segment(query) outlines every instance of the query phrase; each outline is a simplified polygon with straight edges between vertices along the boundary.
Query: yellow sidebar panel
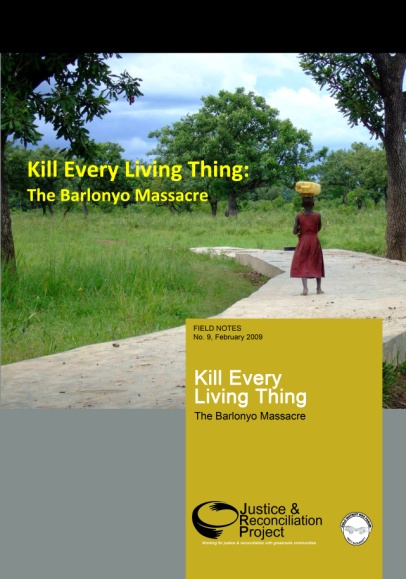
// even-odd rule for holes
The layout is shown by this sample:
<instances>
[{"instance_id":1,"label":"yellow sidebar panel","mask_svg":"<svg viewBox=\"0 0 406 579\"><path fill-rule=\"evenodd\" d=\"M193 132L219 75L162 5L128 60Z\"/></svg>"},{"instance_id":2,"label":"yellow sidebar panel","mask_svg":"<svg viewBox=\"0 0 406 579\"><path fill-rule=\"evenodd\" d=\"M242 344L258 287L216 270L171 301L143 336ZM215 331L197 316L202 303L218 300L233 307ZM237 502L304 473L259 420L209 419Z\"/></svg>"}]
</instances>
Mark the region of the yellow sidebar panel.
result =
<instances>
[{"instance_id":1,"label":"yellow sidebar panel","mask_svg":"<svg viewBox=\"0 0 406 579\"><path fill-rule=\"evenodd\" d=\"M211 319L187 319L186 332L186 579L211 579L264 577L328 579L340 579L346 575L382 579L382 320L372 319Z\"/></svg>"}]
</instances>

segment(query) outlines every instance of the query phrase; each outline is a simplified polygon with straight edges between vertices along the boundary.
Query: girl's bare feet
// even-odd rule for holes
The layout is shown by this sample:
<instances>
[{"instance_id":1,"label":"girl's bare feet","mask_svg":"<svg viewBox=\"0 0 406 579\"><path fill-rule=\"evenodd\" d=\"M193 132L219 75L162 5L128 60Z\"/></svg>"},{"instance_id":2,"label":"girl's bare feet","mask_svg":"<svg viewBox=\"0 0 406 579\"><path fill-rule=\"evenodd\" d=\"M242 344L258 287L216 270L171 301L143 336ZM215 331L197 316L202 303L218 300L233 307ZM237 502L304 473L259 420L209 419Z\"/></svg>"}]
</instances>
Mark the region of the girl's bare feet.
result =
<instances>
[{"instance_id":1,"label":"girl's bare feet","mask_svg":"<svg viewBox=\"0 0 406 579\"><path fill-rule=\"evenodd\" d=\"M324 291L320 290L322 289L320 288L317 289L317 294L324 294Z\"/></svg>"},{"instance_id":2,"label":"girl's bare feet","mask_svg":"<svg viewBox=\"0 0 406 579\"><path fill-rule=\"evenodd\" d=\"M306 288L305 287L300 295L303 296L307 296L308 294L308 289Z\"/></svg>"}]
</instances>

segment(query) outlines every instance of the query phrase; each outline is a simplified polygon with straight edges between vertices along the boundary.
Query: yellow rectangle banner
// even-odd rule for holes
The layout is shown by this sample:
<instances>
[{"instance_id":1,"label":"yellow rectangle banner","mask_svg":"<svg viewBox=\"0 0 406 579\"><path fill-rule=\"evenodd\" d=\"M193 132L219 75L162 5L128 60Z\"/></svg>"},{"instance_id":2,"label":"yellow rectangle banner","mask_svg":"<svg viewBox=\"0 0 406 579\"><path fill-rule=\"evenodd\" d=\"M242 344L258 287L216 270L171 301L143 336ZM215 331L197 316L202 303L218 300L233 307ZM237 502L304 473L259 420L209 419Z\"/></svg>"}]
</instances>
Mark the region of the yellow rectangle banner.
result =
<instances>
[{"instance_id":1,"label":"yellow rectangle banner","mask_svg":"<svg viewBox=\"0 0 406 579\"><path fill-rule=\"evenodd\" d=\"M274 576L286 578L339 579L348 574L376 579L382 578L382 321L375 319L193 319L186 322L186 579L214 579Z\"/></svg>"}]
</instances>

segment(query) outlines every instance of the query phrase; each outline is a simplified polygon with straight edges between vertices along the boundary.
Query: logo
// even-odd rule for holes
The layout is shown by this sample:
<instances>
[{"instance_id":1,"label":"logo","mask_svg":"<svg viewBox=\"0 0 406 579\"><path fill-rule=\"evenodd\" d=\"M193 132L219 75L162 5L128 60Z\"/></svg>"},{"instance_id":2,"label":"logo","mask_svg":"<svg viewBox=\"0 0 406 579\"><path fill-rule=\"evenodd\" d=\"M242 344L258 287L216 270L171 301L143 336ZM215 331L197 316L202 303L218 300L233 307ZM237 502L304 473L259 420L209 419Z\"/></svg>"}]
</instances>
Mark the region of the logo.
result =
<instances>
[{"instance_id":1,"label":"logo","mask_svg":"<svg viewBox=\"0 0 406 579\"><path fill-rule=\"evenodd\" d=\"M341 522L340 526L346 541L353 546L358 546L364 544L367 540L372 529L372 524L369 518L364 513L358 512L352 512L345 516Z\"/></svg>"},{"instance_id":2,"label":"logo","mask_svg":"<svg viewBox=\"0 0 406 579\"><path fill-rule=\"evenodd\" d=\"M239 516L238 510L233 506L227 503L220 501L208 501L198 505L193 511L192 516L192 521L195 528L199 533L205 537L215 539L219 538L223 532L223 528L231 525L235 523ZM230 511L227 513L222 513L222 517L214 514L222 511ZM200 511L204 511L202 515L200 515ZM204 521L201 517L204 517Z\"/></svg>"}]
</instances>

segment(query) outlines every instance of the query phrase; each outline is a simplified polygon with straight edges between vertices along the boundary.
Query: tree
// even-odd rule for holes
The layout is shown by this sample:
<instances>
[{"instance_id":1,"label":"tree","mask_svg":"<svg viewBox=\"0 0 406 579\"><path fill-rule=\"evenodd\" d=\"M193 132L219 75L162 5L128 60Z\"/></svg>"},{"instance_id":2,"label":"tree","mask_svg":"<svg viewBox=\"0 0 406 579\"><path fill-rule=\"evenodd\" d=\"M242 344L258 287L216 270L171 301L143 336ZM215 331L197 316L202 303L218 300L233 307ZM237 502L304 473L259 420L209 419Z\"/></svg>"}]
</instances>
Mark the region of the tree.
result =
<instances>
[{"instance_id":1,"label":"tree","mask_svg":"<svg viewBox=\"0 0 406 579\"><path fill-rule=\"evenodd\" d=\"M385 153L382 147L375 148L369 147L363 143L353 143L351 149L348 153L348 164L350 169L356 177L356 189L359 189L359 194L367 199L371 199L376 206L381 199L387 200L387 189L388 183L386 157ZM361 194L362 189L365 193Z\"/></svg>"},{"instance_id":2,"label":"tree","mask_svg":"<svg viewBox=\"0 0 406 579\"><path fill-rule=\"evenodd\" d=\"M197 179L206 178L210 204L215 208L219 197L226 197L228 202L227 215L232 216L238 214L238 198L242 193L253 190L262 185L282 185L292 186L296 181L304 178L306 165L320 157L312 154L313 150L310 135L307 131L296 129L289 120L279 120L278 110L270 107L262 97L250 92L246 93L244 88L239 88L233 93L223 90L216 96L202 97L203 105L196 114L187 116L171 125L150 133L148 137L158 139L158 144L149 154L157 155L160 162L181 164L186 168L190 162L202 162L213 169L211 176L208 169L202 174L201 165L189 165L189 169L198 169L191 178ZM236 178L225 173L214 175L214 167L222 167L241 167L241 176Z\"/></svg>"},{"instance_id":3,"label":"tree","mask_svg":"<svg viewBox=\"0 0 406 579\"><path fill-rule=\"evenodd\" d=\"M317 175L323 191L323 198L334 198L341 197L342 203L346 204L349 192L358 188L363 189L362 197L372 199L376 205L382 197L386 199L387 183L386 158L383 149L370 147L363 143L353 143L350 150L339 149L328 154L323 162L317 165Z\"/></svg>"},{"instance_id":4,"label":"tree","mask_svg":"<svg viewBox=\"0 0 406 579\"><path fill-rule=\"evenodd\" d=\"M66 186L66 181L64 177L52 174L41 178L33 176L29 177L27 169L29 162L56 161L62 166L66 158L66 153L62 153L59 148L53 149L46 144L40 148L32 150L28 150L21 146L15 144L7 143L5 151L5 179L10 207L19 207L24 210L31 209L35 209L40 205L45 216L47 208L52 216L54 203L49 201L38 201L30 200L30 195L28 190L39 187L41 191L54 192L62 186Z\"/></svg>"},{"instance_id":5,"label":"tree","mask_svg":"<svg viewBox=\"0 0 406 579\"><path fill-rule=\"evenodd\" d=\"M75 157L74 160L78 166L82 166L89 163L97 166L108 165L112 167L120 166L114 180L114 187L109 173L90 178L87 174L82 177L76 177L71 180L69 184L74 190L80 192L85 190L89 187L98 191L111 191L113 187L115 192L119 191L121 192L130 190L134 183L125 176L125 161L121 154L125 151L119 144L111 142L100 143L96 143L92 140L89 144L89 148L86 158L81 158ZM103 202L93 202L101 207L107 212L112 210L114 205L109 202L105 201ZM84 215L88 215L88 210L87 203L84 199L82 203ZM64 214L68 213L74 204L70 201L67 206Z\"/></svg>"},{"instance_id":6,"label":"tree","mask_svg":"<svg viewBox=\"0 0 406 579\"><path fill-rule=\"evenodd\" d=\"M27 165L30 158L30 151L18 145L7 142L4 153L5 159L5 172L4 176L8 193L8 197L9 205L14 208L19 207L25 211L32 207L26 190L33 185L28 176L27 169Z\"/></svg>"},{"instance_id":7,"label":"tree","mask_svg":"<svg viewBox=\"0 0 406 579\"><path fill-rule=\"evenodd\" d=\"M406 53L300 53L299 57L302 69L308 74L322 87L326 86L330 94L337 99L337 106L347 119L351 126L362 124L368 129L372 136L382 141L386 155L388 178L387 198L386 253L387 258L406 261L406 144L405 140L406 96L403 86L406 67Z\"/></svg>"},{"instance_id":8,"label":"tree","mask_svg":"<svg viewBox=\"0 0 406 579\"><path fill-rule=\"evenodd\" d=\"M1 247L2 263L15 269L15 253L5 176L4 153L7 141L11 136L25 144L37 144L42 136L37 130L36 118L42 119L53 126L58 138L62 138L69 142L69 154L87 158L89 151L89 132L84 125L96 117L103 118L109 111L109 103L111 99L117 100L123 93L131 105L142 94L139 89L141 79L131 77L127 71L115 76L106 61L114 56L121 58L118 53L1 53L2 75L1 103L2 107L1 138ZM45 83L49 84L48 93L44 88Z\"/></svg>"}]
</instances>

